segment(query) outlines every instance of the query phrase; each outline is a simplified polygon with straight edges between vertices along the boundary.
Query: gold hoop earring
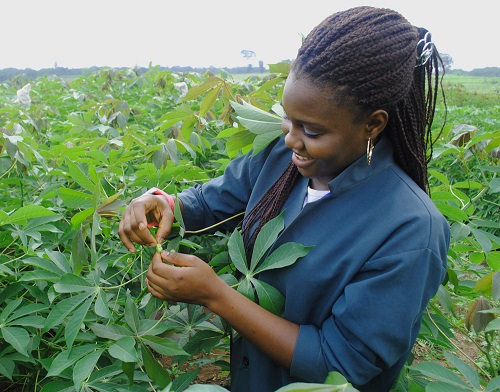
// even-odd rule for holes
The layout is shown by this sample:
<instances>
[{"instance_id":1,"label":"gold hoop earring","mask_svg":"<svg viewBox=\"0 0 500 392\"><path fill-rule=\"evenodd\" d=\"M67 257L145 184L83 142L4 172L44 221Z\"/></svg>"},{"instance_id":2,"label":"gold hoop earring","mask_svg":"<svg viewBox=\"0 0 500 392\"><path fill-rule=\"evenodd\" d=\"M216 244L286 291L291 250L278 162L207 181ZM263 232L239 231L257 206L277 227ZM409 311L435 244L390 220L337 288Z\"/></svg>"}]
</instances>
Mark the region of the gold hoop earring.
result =
<instances>
[{"instance_id":1,"label":"gold hoop earring","mask_svg":"<svg viewBox=\"0 0 500 392\"><path fill-rule=\"evenodd\" d=\"M372 158L372 157L374 146L370 136L367 143L366 157L367 161L367 165L370 166Z\"/></svg>"}]
</instances>

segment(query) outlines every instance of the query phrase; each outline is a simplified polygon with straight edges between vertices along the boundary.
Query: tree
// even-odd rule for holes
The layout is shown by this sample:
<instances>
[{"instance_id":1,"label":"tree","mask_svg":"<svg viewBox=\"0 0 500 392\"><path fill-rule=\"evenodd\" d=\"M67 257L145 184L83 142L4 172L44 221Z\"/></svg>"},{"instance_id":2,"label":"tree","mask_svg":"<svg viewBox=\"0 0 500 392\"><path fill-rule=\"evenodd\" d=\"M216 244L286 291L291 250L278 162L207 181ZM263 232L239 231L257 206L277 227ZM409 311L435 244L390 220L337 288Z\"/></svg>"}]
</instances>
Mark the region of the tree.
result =
<instances>
[{"instance_id":1,"label":"tree","mask_svg":"<svg viewBox=\"0 0 500 392\"><path fill-rule=\"evenodd\" d=\"M447 71L451 70L452 69L453 61L452 56L446 53L441 53L440 56L443 63L444 70Z\"/></svg>"},{"instance_id":2,"label":"tree","mask_svg":"<svg viewBox=\"0 0 500 392\"><path fill-rule=\"evenodd\" d=\"M241 50L241 53L246 60L249 60L256 57L256 53L254 51L248 50Z\"/></svg>"}]
</instances>

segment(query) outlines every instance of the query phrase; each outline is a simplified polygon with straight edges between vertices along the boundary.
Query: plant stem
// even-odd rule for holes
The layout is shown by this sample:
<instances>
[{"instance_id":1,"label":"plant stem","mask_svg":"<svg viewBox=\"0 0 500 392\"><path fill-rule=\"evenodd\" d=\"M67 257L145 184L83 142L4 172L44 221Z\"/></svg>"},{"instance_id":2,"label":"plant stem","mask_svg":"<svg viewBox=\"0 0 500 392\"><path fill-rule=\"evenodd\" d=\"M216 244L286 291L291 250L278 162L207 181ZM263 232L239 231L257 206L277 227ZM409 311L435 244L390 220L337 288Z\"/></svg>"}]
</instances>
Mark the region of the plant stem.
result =
<instances>
[{"instance_id":1,"label":"plant stem","mask_svg":"<svg viewBox=\"0 0 500 392\"><path fill-rule=\"evenodd\" d=\"M239 213L234 215L221 221L216 223L212 225L198 230L192 231L185 231L185 233L190 234L197 234L211 229L222 224L226 223L226 222L242 215L244 215L245 212L241 212Z\"/></svg>"},{"instance_id":2,"label":"plant stem","mask_svg":"<svg viewBox=\"0 0 500 392\"><path fill-rule=\"evenodd\" d=\"M489 379L487 380L491 380L491 375L487 373L484 369L482 369L480 365L471 358L447 336L435 322L432 317L428 309L426 309L428 315L431 321L435 327L450 344L466 358L482 373ZM471 340L478 348L481 352L486 355L484 351L475 341L471 339ZM430 305L433 306L435 305Z\"/></svg>"}]
</instances>

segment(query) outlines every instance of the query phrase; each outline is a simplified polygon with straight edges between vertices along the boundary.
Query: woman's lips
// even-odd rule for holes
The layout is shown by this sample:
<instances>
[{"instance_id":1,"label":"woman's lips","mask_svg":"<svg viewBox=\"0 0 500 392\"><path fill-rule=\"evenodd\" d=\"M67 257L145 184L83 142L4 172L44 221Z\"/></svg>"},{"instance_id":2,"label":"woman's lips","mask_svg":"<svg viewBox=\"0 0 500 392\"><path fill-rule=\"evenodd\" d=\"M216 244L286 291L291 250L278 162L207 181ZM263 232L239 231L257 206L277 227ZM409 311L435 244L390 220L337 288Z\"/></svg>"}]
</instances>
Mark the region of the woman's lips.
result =
<instances>
[{"instance_id":1,"label":"woman's lips","mask_svg":"<svg viewBox=\"0 0 500 392\"><path fill-rule=\"evenodd\" d=\"M292 157L292 162L299 168L303 168L311 164L313 160L313 159L305 157L296 153L297 152L293 152Z\"/></svg>"}]
</instances>

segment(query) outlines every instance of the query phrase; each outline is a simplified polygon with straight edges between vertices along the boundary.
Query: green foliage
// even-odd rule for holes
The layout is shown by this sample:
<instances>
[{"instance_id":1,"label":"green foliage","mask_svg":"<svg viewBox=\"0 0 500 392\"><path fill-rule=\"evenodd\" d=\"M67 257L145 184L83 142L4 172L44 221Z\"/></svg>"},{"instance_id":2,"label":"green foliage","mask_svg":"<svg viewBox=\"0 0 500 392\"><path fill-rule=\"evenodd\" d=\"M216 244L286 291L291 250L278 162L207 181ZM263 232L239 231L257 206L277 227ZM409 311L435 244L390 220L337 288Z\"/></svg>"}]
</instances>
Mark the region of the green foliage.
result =
<instances>
[{"instance_id":1,"label":"green foliage","mask_svg":"<svg viewBox=\"0 0 500 392\"><path fill-rule=\"evenodd\" d=\"M229 328L223 321L198 306L162 302L149 295L144 281L146 269L156 249L142 248L129 255L116 234L123 205L155 185L172 194L221 174L230 160L253 149L257 152L280 134L281 92L290 64L272 66L270 75L235 81L227 74L175 73L152 67L146 71L102 69L68 81L47 75L30 81L19 77L0 86L0 384L42 391L185 390L195 378L202 365L210 361L228 371L226 357L214 353L227 350ZM420 336L444 361L446 367L428 361L412 366L410 361L401 374L395 390L473 390L498 388L500 281L500 244L498 154L500 144L498 94L486 91L468 96L467 89L449 99L448 124L435 146L430 178L432 199L450 222L452 233L447 279L424 315ZM164 248L193 253L202 258L239 291L279 314L283 301L281 294L258 279L259 271L289 266L310 249L294 243L269 251L283 227L281 215L264 227L251 259L247 261L239 232L210 234L185 232L177 210L178 222ZM333 376L331 384L291 386L289 390L353 390L346 381ZM466 358L454 342L457 333L467 338L477 348L478 358ZM188 390L218 390L222 387L193 385ZM442 105L437 114L436 126L444 115ZM29 87L18 93L29 81Z\"/></svg>"}]
</instances>

